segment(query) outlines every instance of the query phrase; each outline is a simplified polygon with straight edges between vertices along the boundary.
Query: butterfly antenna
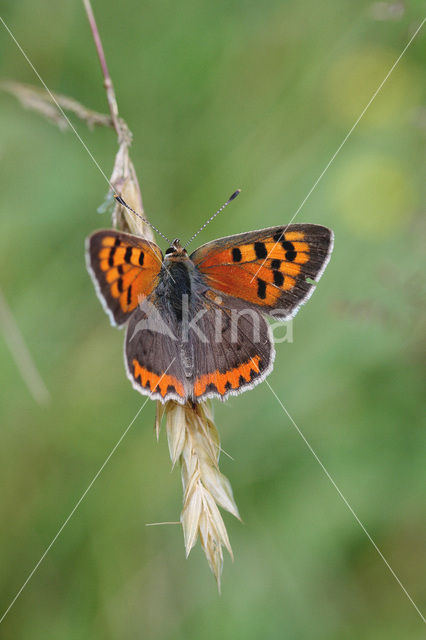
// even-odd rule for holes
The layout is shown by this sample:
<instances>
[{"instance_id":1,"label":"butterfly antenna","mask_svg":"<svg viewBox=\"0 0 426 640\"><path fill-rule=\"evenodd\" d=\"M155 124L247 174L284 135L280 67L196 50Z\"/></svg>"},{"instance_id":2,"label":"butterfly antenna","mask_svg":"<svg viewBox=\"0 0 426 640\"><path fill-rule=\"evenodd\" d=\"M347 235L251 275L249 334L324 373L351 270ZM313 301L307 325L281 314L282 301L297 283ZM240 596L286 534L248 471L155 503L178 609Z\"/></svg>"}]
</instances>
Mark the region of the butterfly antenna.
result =
<instances>
[{"instance_id":1,"label":"butterfly antenna","mask_svg":"<svg viewBox=\"0 0 426 640\"><path fill-rule=\"evenodd\" d=\"M211 221L220 213L238 196L242 189L237 189L221 207L205 222L202 226L190 239L184 246L183 248L185 248L194 240L196 236L198 236Z\"/></svg>"},{"instance_id":2,"label":"butterfly antenna","mask_svg":"<svg viewBox=\"0 0 426 640\"><path fill-rule=\"evenodd\" d=\"M156 227L140 214L133 210L120 196L116 195L113 195L117 202L118 202L123 206L133 213L138 217L146 224L152 228L155 231L164 239L169 243L170 246L171 242L157 227Z\"/></svg>"}]
</instances>

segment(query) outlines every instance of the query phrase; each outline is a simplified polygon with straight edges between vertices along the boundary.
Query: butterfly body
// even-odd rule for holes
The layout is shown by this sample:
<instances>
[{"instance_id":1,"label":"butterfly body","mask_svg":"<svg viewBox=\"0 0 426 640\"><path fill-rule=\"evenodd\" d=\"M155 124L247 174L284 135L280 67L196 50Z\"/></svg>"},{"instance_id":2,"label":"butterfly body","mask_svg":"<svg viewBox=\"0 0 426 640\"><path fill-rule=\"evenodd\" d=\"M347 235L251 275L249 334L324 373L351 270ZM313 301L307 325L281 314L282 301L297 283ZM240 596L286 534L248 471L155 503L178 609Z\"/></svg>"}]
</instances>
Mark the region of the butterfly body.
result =
<instances>
[{"instance_id":1,"label":"butterfly body","mask_svg":"<svg viewBox=\"0 0 426 640\"><path fill-rule=\"evenodd\" d=\"M99 297L113 324L120 326L127 324L125 347L125 364L128 377L138 391L165 402L172 399L182 403L214 397L225 398L251 388L271 372L275 355L272 332L266 320L266 315L282 320L292 317L311 294L328 261L332 248L333 235L329 229L318 225L301 224L276 227L230 236L203 245L189 256L178 240L174 240L163 256L158 246L130 234L109 230L95 232L88 240L87 255L89 268Z\"/></svg>"}]
</instances>

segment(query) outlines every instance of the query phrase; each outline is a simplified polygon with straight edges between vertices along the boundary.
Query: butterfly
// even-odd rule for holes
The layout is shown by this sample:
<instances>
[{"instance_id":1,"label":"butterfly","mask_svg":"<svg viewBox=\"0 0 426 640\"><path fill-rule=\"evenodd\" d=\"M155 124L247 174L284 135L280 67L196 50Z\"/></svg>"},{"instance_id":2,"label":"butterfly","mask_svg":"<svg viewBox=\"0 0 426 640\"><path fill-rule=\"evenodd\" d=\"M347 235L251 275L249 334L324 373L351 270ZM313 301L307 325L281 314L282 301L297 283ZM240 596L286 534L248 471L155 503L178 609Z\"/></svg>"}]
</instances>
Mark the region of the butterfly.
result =
<instances>
[{"instance_id":1,"label":"butterfly","mask_svg":"<svg viewBox=\"0 0 426 640\"><path fill-rule=\"evenodd\" d=\"M114 230L98 230L88 238L86 247L87 265L99 298L113 325L121 327L127 324L124 355L126 372L135 390L164 402L174 400L182 404L217 397L223 400L251 388L261 382L272 370L275 354L272 332L266 316L285 321L291 318L310 297L329 260L333 245L333 232L326 227L312 224L290 224L224 237L205 244L189 255L178 239L174 240L164 254L156 244L131 234Z\"/></svg>"}]
</instances>

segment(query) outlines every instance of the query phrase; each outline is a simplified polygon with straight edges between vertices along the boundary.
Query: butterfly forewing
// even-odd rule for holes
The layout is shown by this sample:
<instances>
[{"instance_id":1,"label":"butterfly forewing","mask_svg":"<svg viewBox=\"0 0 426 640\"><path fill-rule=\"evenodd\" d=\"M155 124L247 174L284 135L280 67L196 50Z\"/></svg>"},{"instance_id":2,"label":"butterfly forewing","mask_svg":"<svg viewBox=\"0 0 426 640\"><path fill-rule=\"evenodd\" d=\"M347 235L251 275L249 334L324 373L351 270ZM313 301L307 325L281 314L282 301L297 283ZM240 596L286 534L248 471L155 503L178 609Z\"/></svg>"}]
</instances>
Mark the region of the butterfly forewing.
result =
<instances>
[{"instance_id":1,"label":"butterfly forewing","mask_svg":"<svg viewBox=\"0 0 426 640\"><path fill-rule=\"evenodd\" d=\"M333 235L329 229L320 225L304 224L297 224L270 228L236 235L217 240L202 246L190 256L204 276L206 284L214 290L242 300L264 312L273 312L274 317L284 319L295 314L300 305L309 297L315 285L309 280L318 281L328 261L332 249Z\"/></svg>"},{"instance_id":2,"label":"butterfly forewing","mask_svg":"<svg viewBox=\"0 0 426 640\"><path fill-rule=\"evenodd\" d=\"M158 246L133 235L112 230L96 231L89 237L87 250L88 266L98 294L113 323L120 326L126 322L131 314L136 308L140 300L152 292L157 283L162 261L162 253Z\"/></svg>"}]
</instances>

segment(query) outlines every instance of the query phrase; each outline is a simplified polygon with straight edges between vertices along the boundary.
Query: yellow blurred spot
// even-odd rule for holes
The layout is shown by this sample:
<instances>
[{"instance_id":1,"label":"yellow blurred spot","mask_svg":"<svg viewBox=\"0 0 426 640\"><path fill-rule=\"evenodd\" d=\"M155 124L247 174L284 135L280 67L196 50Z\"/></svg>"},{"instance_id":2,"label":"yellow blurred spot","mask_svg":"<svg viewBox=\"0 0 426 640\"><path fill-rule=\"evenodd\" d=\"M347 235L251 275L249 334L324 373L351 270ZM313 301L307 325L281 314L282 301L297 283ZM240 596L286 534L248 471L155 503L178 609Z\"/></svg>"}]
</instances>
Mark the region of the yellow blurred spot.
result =
<instances>
[{"instance_id":1,"label":"yellow blurred spot","mask_svg":"<svg viewBox=\"0 0 426 640\"><path fill-rule=\"evenodd\" d=\"M353 52L339 59L331 68L325 83L326 100L332 112L347 124L351 124L355 121L391 68L398 56L398 51L375 47ZM420 98L421 79L416 69L408 64L407 60L402 59L392 73L375 99L359 123L359 127L372 126L386 126L396 121L407 112L415 107Z\"/></svg>"},{"instance_id":2,"label":"yellow blurred spot","mask_svg":"<svg viewBox=\"0 0 426 640\"><path fill-rule=\"evenodd\" d=\"M395 158L378 154L368 155L363 154L351 159L337 174L333 187L332 199L338 211L347 222L351 229L363 235L367 232L378 233L386 235L396 232L398 228L408 223L412 215L417 200L417 196L410 175Z\"/></svg>"}]
</instances>

